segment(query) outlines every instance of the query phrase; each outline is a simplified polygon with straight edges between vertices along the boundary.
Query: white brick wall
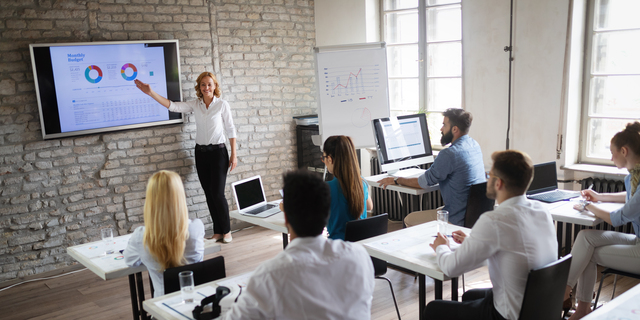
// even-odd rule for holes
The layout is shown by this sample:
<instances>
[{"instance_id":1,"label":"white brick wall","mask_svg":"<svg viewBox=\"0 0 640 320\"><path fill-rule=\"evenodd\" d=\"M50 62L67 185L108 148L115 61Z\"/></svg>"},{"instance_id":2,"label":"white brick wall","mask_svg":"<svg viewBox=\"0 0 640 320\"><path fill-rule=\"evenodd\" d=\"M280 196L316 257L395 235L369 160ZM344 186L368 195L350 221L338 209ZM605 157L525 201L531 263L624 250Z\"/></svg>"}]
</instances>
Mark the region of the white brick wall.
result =
<instances>
[{"instance_id":1,"label":"white brick wall","mask_svg":"<svg viewBox=\"0 0 640 320\"><path fill-rule=\"evenodd\" d=\"M75 263L66 253L66 247L99 239L99 228L111 226L120 234L127 234L143 222L142 209L148 176L161 169L175 170L183 177L191 216L201 218L210 231L211 225L206 203L194 166L195 125L193 115L188 115L186 124L42 141L28 47L32 43L157 39L180 39L183 92L186 99L195 99L194 82L200 71L211 71L218 75L224 99L230 102L238 133L238 166L228 178L228 183L261 173L269 198L276 197L283 171L296 167L294 115L315 113L316 107L312 48L315 42L313 1L253 0L90 0L86 1L62 0L58 1L1 1L0 6L0 229L0 282L47 271ZM231 196L227 187L227 198L231 204Z\"/></svg>"}]
</instances>

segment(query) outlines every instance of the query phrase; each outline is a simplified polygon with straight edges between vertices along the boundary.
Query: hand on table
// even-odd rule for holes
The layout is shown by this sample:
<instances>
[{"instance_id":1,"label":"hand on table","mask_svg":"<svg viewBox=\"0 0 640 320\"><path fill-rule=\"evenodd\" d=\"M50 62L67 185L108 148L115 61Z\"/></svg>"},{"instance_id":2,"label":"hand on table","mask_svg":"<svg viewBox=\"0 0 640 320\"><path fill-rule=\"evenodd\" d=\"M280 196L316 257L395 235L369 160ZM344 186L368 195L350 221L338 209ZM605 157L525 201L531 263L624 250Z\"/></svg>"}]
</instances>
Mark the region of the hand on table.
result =
<instances>
[{"instance_id":1,"label":"hand on table","mask_svg":"<svg viewBox=\"0 0 640 320\"><path fill-rule=\"evenodd\" d=\"M384 189L389 185L395 185L395 181L393 177L386 177L388 178L384 178L378 181L380 187Z\"/></svg>"},{"instance_id":2,"label":"hand on table","mask_svg":"<svg viewBox=\"0 0 640 320\"><path fill-rule=\"evenodd\" d=\"M447 245L445 246L449 247L449 241L446 236L439 232L438 233L436 239L435 238L434 243L430 244L430 245L435 252L436 250L436 248L440 245Z\"/></svg>"},{"instance_id":3,"label":"hand on table","mask_svg":"<svg viewBox=\"0 0 640 320\"><path fill-rule=\"evenodd\" d=\"M280 201L279 206L280 211L284 212L284 206L282 201L281 203Z\"/></svg>"},{"instance_id":4,"label":"hand on table","mask_svg":"<svg viewBox=\"0 0 640 320\"><path fill-rule=\"evenodd\" d=\"M452 237L455 243L462 244L467 235L462 231L461 230L457 230L452 232Z\"/></svg>"}]
</instances>

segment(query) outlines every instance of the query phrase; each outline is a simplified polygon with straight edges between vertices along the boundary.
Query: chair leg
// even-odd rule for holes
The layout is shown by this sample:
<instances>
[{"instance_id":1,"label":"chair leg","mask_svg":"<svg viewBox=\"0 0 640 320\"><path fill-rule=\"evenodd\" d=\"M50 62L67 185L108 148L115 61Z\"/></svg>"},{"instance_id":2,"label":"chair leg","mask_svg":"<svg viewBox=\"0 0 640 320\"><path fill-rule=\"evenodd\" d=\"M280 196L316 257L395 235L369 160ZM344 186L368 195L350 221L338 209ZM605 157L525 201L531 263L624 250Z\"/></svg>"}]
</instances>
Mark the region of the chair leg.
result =
<instances>
[{"instance_id":1,"label":"chair leg","mask_svg":"<svg viewBox=\"0 0 640 320\"><path fill-rule=\"evenodd\" d=\"M463 293L467 292L466 291L465 285L465 281L464 272L462 275L462 279Z\"/></svg>"},{"instance_id":2,"label":"chair leg","mask_svg":"<svg viewBox=\"0 0 640 320\"><path fill-rule=\"evenodd\" d=\"M597 303L599 299L600 294L604 279L606 276L606 274L602 274L600 283L598 291L596 297L593 310L597 309Z\"/></svg>"},{"instance_id":3,"label":"chair leg","mask_svg":"<svg viewBox=\"0 0 640 320\"><path fill-rule=\"evenodd\" d=\"M617 274L614 274L614 283L611 299L612 300L614 299L615 293L617 282Z\"/></svg>"},{"instance_id":4,"label":"chair leg","mask_svg":"<svg viewBox=\"0 0 640 320\"><path fill-rule=\"evenodd\" d=\"M379 279L386 280L389 285L394 303L398 317L399 320L401 320L401 318L395 295L394 292L391 281L388 278L380 276L377 276L374 278Z\"/></svg>"}]
</instances>

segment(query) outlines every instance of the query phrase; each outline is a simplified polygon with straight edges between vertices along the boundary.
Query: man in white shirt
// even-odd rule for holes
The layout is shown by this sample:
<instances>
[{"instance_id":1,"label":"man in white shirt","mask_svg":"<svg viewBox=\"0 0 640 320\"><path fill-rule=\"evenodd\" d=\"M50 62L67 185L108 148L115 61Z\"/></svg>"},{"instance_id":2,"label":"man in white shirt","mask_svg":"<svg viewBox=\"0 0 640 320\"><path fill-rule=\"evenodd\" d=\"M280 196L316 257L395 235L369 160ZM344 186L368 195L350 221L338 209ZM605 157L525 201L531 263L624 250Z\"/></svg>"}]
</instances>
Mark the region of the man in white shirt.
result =
<instances>
[{"instance_id":1,"label":"man in white shirt","mask_svg":"<svg viewBox=\"0 0 640 320\"><path fill-rule=\"evenodd\" d=\"M492 154L493 166L488 175L487 190L487 197L494 199L499 206L495 210L484 213L477 221L468 237L461 231L454 231L452 237L460 246L454 253L450 249L448 239L440 233L431 246L436 251L438 264L442 271L450 277L457 277L463 273L474 269L488 259L489 273L493 288L468 290L462 297L462 302L452 301L431 301L425 309L426 319L518 319L529 271L543 266L556 260L557 256L557 244L553 222L549 213L537 202L528 200L524 195L533 177L533 163L527 154L518 151L508 150Z\"/></svg>"},{"instance_id":2,"label":"man in white shirt","mask_svg":"<svg viewBox=\"0 0 640 320\"><path fill-rule=\"evenodd\" d=\"M283 209L291 240L288 246L274 258L260 265L250 279L246 288L223 319L370 319L372 296L374 285L374 273L371 258L361 245L337 240L325 239L321 234L328 220L330 205L330 190L328 185L311 172L301 170L284 174Z\"/></svg>"}]
</instances>

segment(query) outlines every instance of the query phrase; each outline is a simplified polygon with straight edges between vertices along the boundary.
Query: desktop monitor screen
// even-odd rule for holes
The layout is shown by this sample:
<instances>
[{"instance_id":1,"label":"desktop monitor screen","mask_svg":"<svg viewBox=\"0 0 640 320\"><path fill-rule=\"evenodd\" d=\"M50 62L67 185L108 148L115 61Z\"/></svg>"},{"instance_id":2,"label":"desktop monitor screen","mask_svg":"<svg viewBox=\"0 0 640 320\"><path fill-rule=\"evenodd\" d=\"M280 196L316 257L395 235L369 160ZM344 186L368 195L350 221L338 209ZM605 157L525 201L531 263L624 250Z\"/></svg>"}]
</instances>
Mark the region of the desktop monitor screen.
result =
<instances>
[{"instance_id":1,"label":"desktop monitor screen","mask_svg":"<svg viewBox=\"0 0 640 320\"><path fill-rule=\"evenodd\" d=\"M426 118L426 114L416 114L395 117L376 119L372 121L374 134L381 170L391 173L401 169L433 162L433 158Z\"/></svg>"}]
</instances>

